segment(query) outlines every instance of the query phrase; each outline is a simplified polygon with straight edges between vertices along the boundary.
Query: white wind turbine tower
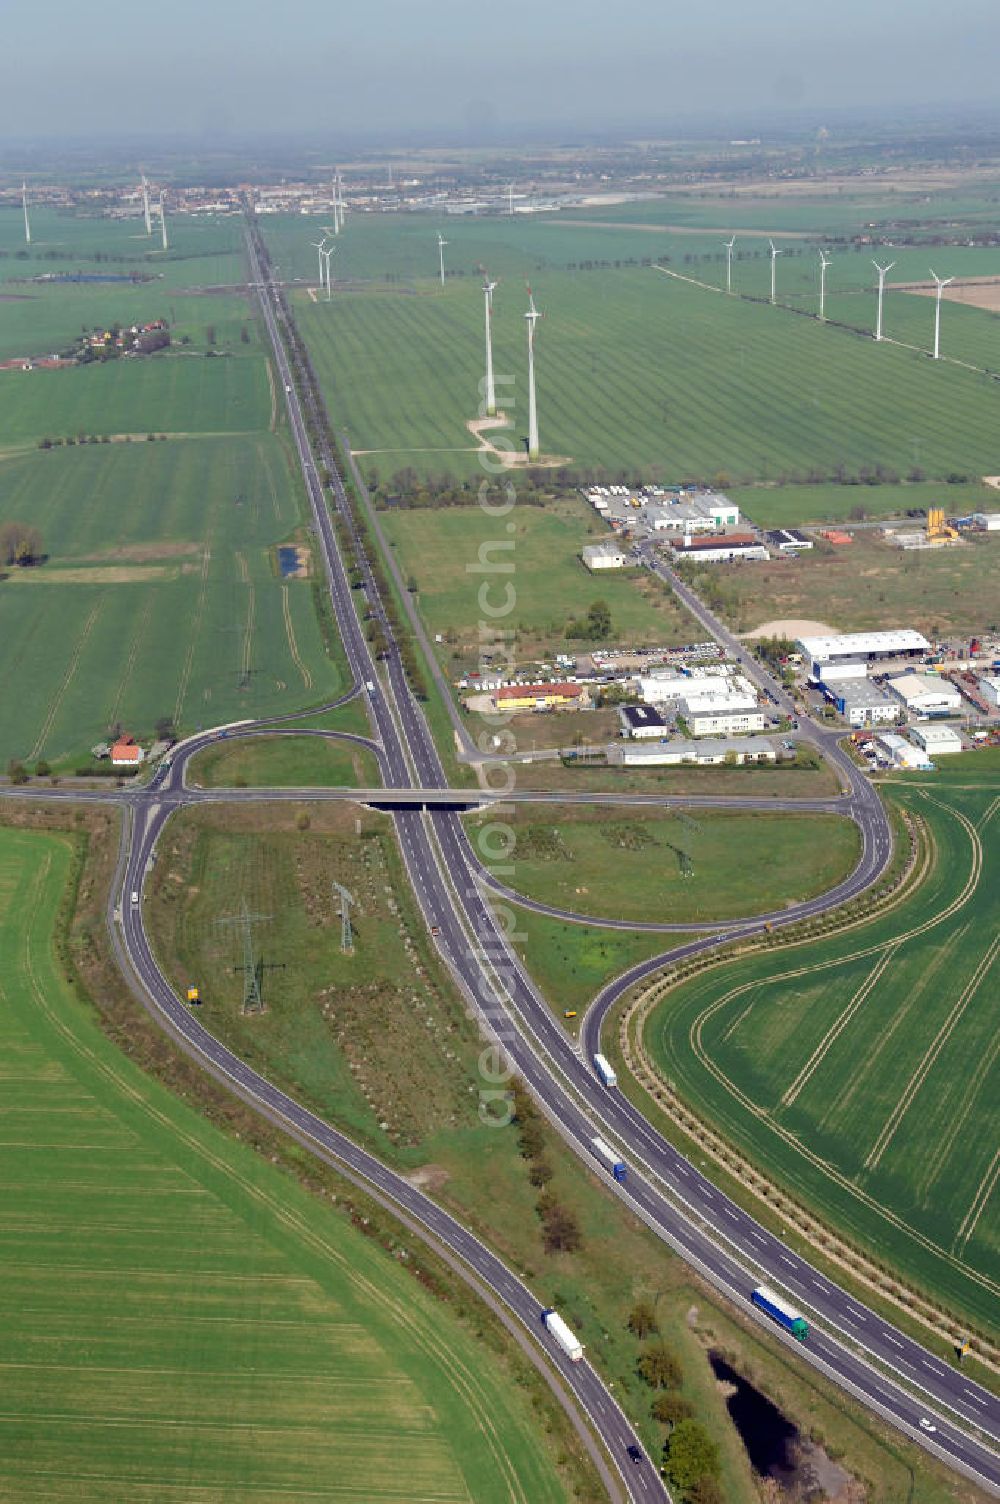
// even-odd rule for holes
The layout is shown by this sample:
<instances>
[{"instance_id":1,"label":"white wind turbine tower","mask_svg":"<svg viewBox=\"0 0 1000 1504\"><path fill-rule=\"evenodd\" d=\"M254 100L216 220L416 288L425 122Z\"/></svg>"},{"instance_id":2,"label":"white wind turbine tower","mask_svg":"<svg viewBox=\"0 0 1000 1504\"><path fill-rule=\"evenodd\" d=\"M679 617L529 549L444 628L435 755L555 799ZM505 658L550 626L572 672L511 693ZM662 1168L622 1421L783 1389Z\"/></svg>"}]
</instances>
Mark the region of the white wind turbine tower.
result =
<instances>
[{"instance_id":1,"label":"white wind turbine tower","mask_svg":"<svg viewBox=\"0 0 1000 1504\"><path fill-rule=\"evenodd\" d=\"M158 211L161 225L162 249L167 252L169 246L163 196L162 190L159 195L158 206Z\"/></svg>"},{"instance_id":2,"label":"white wind turbine tower","mask_svg":"<svg viewBox=\"0 0 1000 1504\"><path fill-rule=\"evenodd\" d=\"M486 361L486 411L488 416L492 417L496 415L496 406L492 344L492 308L493 294L498 284L490 279L484 268L484 282L483 286L485 309Z\"/></svg>"},{"instance_id":3,"label":"white wind turbine tower","mask_svg":"<svg viewBox=\"0 0 1000 1504\"><path fill-rule=\"evenodd\" d=\"M819 321L825 321L825 306L826 272L832 258L826 255L823 249L819 249L820 265L820 290L819 313Z\"/></svg>"},{"instance_id":4,"label":"white wind turbine tower","mask_svg":"<svg viewBox=\"0 0 1000 1504\"><path fill-rule=\"evenodd\" d=\"M25 237L26 244L31 244L31 237L28 208L26 180L23 180L22 187L22 203L24 219Z\"/></svg>"},{"instance_id":5,"label":"white wind turbine tower","mask_svg":"<svg viewBox=\"0 0 1000 1504\"><path fill-rule=\"evenodd\" d=\"M326 235L320 242L310 242L310 245L317 250L318 256L318 276L321 288L324 282L323 263L323 256L326 243Z\"/></svg>"},{"instance_id":6,"label":"white wind turbine tower","mask_svg":"<svg viewBox=\"0 0 1000 1504\"><path fill-rule=\"evenodd\" d=\"M151 236L152 230L149 196L149 190L147 178L143 173L141 183L145 229L147 236Z\"/></svg>"},{"instance_id":7,"label":"white wind turbine tower","mask_svg":"<svg viewBox=\"0 0 1000 1504\"><path fill-rule=\"evenodd\" d=\"M944 279L939 278L931 268L930 273L936 284L935 316L934 331L934 342L933 357L936 361L940 355L940 329L941 307L943 289L954 280L954 276Z\"/></svg>"},{"instance_id":8,"label":"white wind turbine tower","mask_svg":"<svg viewBox=\"0 0 1000 1504\"><path fill-rule=\"evenodd\" d=\"M512 218L514 214L514 184L510 183L507 190L508 202L508 213Z\"/></svg>"},{"instance_id":9,"label":"white wind turbine tower","mask_svg":"<svg viewBox=\"0 0 1000 1504\"><path fill-rule=\"evenodd\" d=\"M331 258L337 248L335 244L332 244L320 253L325 260L325 282L327 295L326 300L327 302L331 301L332 292L331 289L331 281L330 264Z\"/></svg>"},{"instance_id":10,"label":"white wind turbine tower","mask_svg":"<svg viewBox=\"0 0 1000 1504\"><path fill-rule=\"evenodd\" d=\"M338 168L336 173L335 216L335 224L339 222L339 226L342 231L345 227L346 222L345 209L345 203L343 197L343 191L342 178Z\"/></svg>"},{"instance_id":11,"label":"white wind turbine tower","mask_svg":"<svg viewBox=\"0 0 1000 1504\"><path fill-rule=\"evenodd\" d=\"M529 285L529 310L524 316L528 326L528 383L529 421L528 454L530 459L538 459L539 447L534 360L535 324L541 316L535 308L532 292Z\"/></svg>"},{"instance_id":12,"label":"white wind turbine tower","mask_svg":"<svg viewBox=\"0 0 1000 1504\"><path fill-rule=\"evenodd\" d=\"M440 281L443 288L445 284L445 274L443 253L443 249L448 243L443 237L439 231L438 233L439 262L440 270Z\"/></svg>"},{"instance_id":13,"label":"white wind turbine tower","mask_svg":"<svg viewBox=\"0 0 1000 1504\"><path fill-rule=\"evenodd\" d=\"M783 251L776 248L773 241L769 239L771 263L771 282L770 301L773 306L776 302L776 259Z\"/></svg>"},{"instance_id":14,"label":"white wind turbine tower","mask_svg":"<svg viewBox=\"0 0 1000 1504\"><path fill-rule=\"evenodd\" d=\"M730 241L724 243L727 253L726 289L728 295L732 293L732 260L736 237L734 234Z\"/></svg>"},{"instance_id":15,"label":"white wind turbine tower","mask_svg":"<svg viewBox=\"0 0 1000 1504\"><path fill-rule=\"evenodd\" d=\"M885 278L888 272L894 267L895 263L889 263L883 267L873 260L879 278L877 308L876 328L874 337L877 342L883 341L883 305L885 282Z\"/></svg>"}]
</instances>

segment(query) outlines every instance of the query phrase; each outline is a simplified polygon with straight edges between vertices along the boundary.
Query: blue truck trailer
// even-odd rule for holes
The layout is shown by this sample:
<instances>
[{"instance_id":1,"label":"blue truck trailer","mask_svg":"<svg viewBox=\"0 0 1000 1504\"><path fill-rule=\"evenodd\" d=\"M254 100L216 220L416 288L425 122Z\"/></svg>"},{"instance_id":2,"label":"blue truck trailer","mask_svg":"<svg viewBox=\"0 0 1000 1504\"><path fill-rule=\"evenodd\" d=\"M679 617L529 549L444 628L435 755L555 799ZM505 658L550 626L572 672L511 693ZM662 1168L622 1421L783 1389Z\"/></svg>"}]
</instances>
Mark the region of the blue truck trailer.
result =
<instances>
[{"instance_id":1,"label":"blue truck trailer","mask_svg":"<svg viewBox=\"0 0 1000 1504\"><path fill-rule=\"evenodd\" d=\"M617 1153L601 1137L593 1137L590 1143L595 1154L605 1165L617 1182L622 1183L626 1180L627 1172L626 1166Z\"/></svg>"},{"instance_id":2,"label":"blue truck trailer","mask_svg":"<svg viewBox=\"0 0 1000 1504\"><path fill-rule=\"evenodd\" d=\"M798 1341L804 1342L808 1335L808 1324L805 1317L769 1287L763 1285L753 1289L750 1302L778 1324Z\"/></svg>"}]
</instances>

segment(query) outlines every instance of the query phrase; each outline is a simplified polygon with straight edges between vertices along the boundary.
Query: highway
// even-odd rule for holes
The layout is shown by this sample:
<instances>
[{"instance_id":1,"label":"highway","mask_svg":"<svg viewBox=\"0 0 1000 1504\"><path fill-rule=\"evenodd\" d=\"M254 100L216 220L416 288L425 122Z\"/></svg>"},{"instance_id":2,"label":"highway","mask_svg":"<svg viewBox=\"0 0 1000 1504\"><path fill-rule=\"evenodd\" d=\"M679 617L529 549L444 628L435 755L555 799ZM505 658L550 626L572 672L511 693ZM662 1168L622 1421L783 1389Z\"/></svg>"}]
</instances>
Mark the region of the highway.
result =
<instances>
[{"instance_id":1,"label":"highway","mask_svg":"<svg viewBox=\"0 0 1000 1504\"><path fill-rule=\"evenodd\" d=\"M284 311L250 240L252 273L274 349L330 586L330 596L354 683L362 687L375 735L361 740L375 752L386 788L362 791L391 813L411 884L440 953L487 1038L498 1038L514 1071L524 1080L555 1129L641 1220L753 1319L764 1321L749 1305L750 1290L766 1276L806 1309L812 1328L809 1341L795 1352L948 1464L1000 1495L1000 1459L982 1437L1000 1438L1000 1405L994 1397L833 1284L733 1203L653 1129L620 1092L604 1090L589 1064L607 1009L624 988L670 961L722 943L738 928L730 924L665 952L613 983L589 1009L584 1028L585 1059L569 1039L516 956L496 906L482 891L489 875L473 852L461 819L465 791L450 791L423 714L410 692L392 641L380 676L362 631L309 440L298 391L278 327ZM624 1449L638 1443L626 1419L589 1364L569 1364L538 1323L541 1302L456 1221L375 1159L228 1052L172 993L149 947L138 901L162 829L176 808L206 798L358 798L358 791L193 790L186 786L187 763L215 732L185 742L145 791L127 791L133 836L123 866L117 942L153 1013L185 1048L268 1116L372 1186L460 1258L539 1342L599 1432L632 1499L666 1497L654 1466L633 1467ZM807 727L844 779L846 794L823 805L856 818L863 842L859 865L838 891L810 901L813 914L862 892L884 870L892 845L880 799L829 733ZM627 1185L618 1185L594 1162L590 1141L598 1130L618 1148L630 1167ZM344 527L354 526L332 454L320 453ZM708 613L712 632L760 683L760 668ZM379 607L371 575L364 581L370 606ZM694 596L684 603L704 622L704 609ZM73 790L52 790L53 796L82 797ZM667 581L684 599L683 582ZM116 790L91 796L123 799ZM783 910L772 923L793 922ZM758 915L742 932L766 922ZM306 384L305 402L318 400ZM777 1341L789 1340L767 1323ZM921 1429L922 1416L937 1430Z\"/></svg>"},{"instance_id":2,"label":"highway","mask_svg":"<svg viewBox=\"0 0 1000 1504\"><path fill-rule=\"evenodd\" d=\"M731 1203L653 1129L619 1092L606 1092L573 1046L520 963L493 906L485 900L478 880L481 871L457 812L398 812L395 823L410 878L427 923L438 928L437 945L465 996L475 995L481 1023L501 1035L510 1061L565 1139L590 1163L594 1122L608 1132L634 1168L628 1189L614 1188L642 1218L745 1309L750 1290L765 1271L802 1304L818 1325L804 1355L919 1442L970 1475L1000 1489L1000 1460L991 1449L938 1414L933 1435L919 1428L927 1407L935 1404L967 1423L1000 1438L1000 1403L836 1286ZM425 719L407 687L398 656L391 649L386 662L389 696L372 696L378 731L396 783L443 788L447 783ZM861 832L864 858L838 901L863 890L888 863L892 838L878 794L853 766L837 736L806 725L841 776ZM785 710L797 714L785 692L680 582L670 581L691 611ZM333 453L323 453L342 515L349 515ZM360 635L351 600L347 619L334 601L339 628L348 635ZM332 542L332 530L323 505L316 522L322 537ZM692 943L696 947L720 942L719 935ZM337 559L329 560L332 577L343 572ZM906 1386L913 1385L927 1398L918 1402ZM370 668L358 678L375 678Z\"/></svg>"}]
</instances>

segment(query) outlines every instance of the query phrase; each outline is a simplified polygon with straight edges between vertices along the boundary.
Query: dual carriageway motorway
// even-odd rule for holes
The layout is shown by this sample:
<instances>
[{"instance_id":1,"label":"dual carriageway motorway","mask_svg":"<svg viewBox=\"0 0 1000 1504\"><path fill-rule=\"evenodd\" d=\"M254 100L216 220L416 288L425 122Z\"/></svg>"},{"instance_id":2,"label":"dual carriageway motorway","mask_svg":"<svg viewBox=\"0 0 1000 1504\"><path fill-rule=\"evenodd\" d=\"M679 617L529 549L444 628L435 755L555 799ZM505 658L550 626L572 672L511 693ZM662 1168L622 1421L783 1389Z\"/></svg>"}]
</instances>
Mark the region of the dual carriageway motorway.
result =
<instances>
[{"instance_id":1,"label":"dual carriageway motorway","mask_svg":"<svg viewBox=\"0 0 1000 1504\"><path fill-rule=\"evenodd\" d=\"M750 1291L762 1280L778 1284L810 1317L810 1340L794 1350L861 1403L990 1492L1000 1495L1000 1401L824 1276L722 1193L654 1129L623 1094L603 1087L590 1066L608 1010L627 988L669 963L772 925L790 924L862 894L883 872L892 852L888 821L878 795L840 748L836 735L804 720L803 729L840 773L847 793L838 800L765 802L768 809L830 809L855 819L863 848L856 870L833 891L788 910L718 926L633 968L598 994L583 1020L582 1048L571 1042L515 953L488 892L506 892L476 858L462 823L461 810L510 796L450 789L422 711L410 692L392 638L380 676L360 624L301 408L319 400L307 378L301 396L278 325L288 314L251 235L247 237L253 278L275 355L336 616L355 689L367 704L383 788L371 790L196 790L186 786L187 763L219 730L201 734L181 744L144 789L86 794L68 787L50 791L53 798L117 800L126 807L119 872L108 902L109 927L120 963L140 1001L173 1039L205 1069L298 1141L371 1192L432 1244L491 1303L508 1326L541 1347L563 1390L570 1390L606 1449L605 1457L577 1423L610 1493L642 1501L669 1497L654 1463L632 1464L627 1451L640 1441L612 1395L587 1360L572 1364L542 1328L540 1298L450 1214L222 1046L172 991L153 953L143 924L141 892L164 827L177 808L205 800L350 798L390 812L413 891L436 946L486 1039L495 1043L561 1137L644 1224L748 1315ZM664 576L698 620L784 709L797 714L782 690L690 591L650 555L645 562ZM627 1183L618 1185L593 1159L592 1139L600 1132L629 1164ZM347 528L354 524L333 454L318 456L331 475L333 502ZM670 802L657 796L576 796L567 802ZM235 726L229 734L282 734L280 724ZM370 604L378 610L378 591L369 573L365 583ZM752 809L760 800L717 800L717 804ZM565 794L514 794L514 798L568 799ZM776 1341L792 1341L769 1324Z\"/></svg>"}]
</instances>

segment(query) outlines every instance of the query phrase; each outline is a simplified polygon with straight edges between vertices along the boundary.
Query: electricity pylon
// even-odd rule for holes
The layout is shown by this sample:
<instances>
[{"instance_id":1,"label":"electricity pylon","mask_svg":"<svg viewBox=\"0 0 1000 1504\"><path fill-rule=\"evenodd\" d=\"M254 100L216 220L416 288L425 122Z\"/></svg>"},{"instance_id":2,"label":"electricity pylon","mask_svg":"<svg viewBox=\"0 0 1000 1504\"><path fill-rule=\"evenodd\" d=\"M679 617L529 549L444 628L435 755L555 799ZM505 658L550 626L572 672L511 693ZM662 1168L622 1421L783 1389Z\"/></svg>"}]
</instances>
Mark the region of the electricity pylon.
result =
<instances>
[{"instance_id":1,"label":"electricity pylon","mask_svg":"<svg viewBox=\"0 0 1000 1504\"><path fill-rule=\"evenodd\" d=\"M350 908L354 903L352 895L343 885L334 880L332 884L340 899L341 939L341 951L347 953L353 952L353 934L350 913Z\"/></svg>"}]
</instances>

